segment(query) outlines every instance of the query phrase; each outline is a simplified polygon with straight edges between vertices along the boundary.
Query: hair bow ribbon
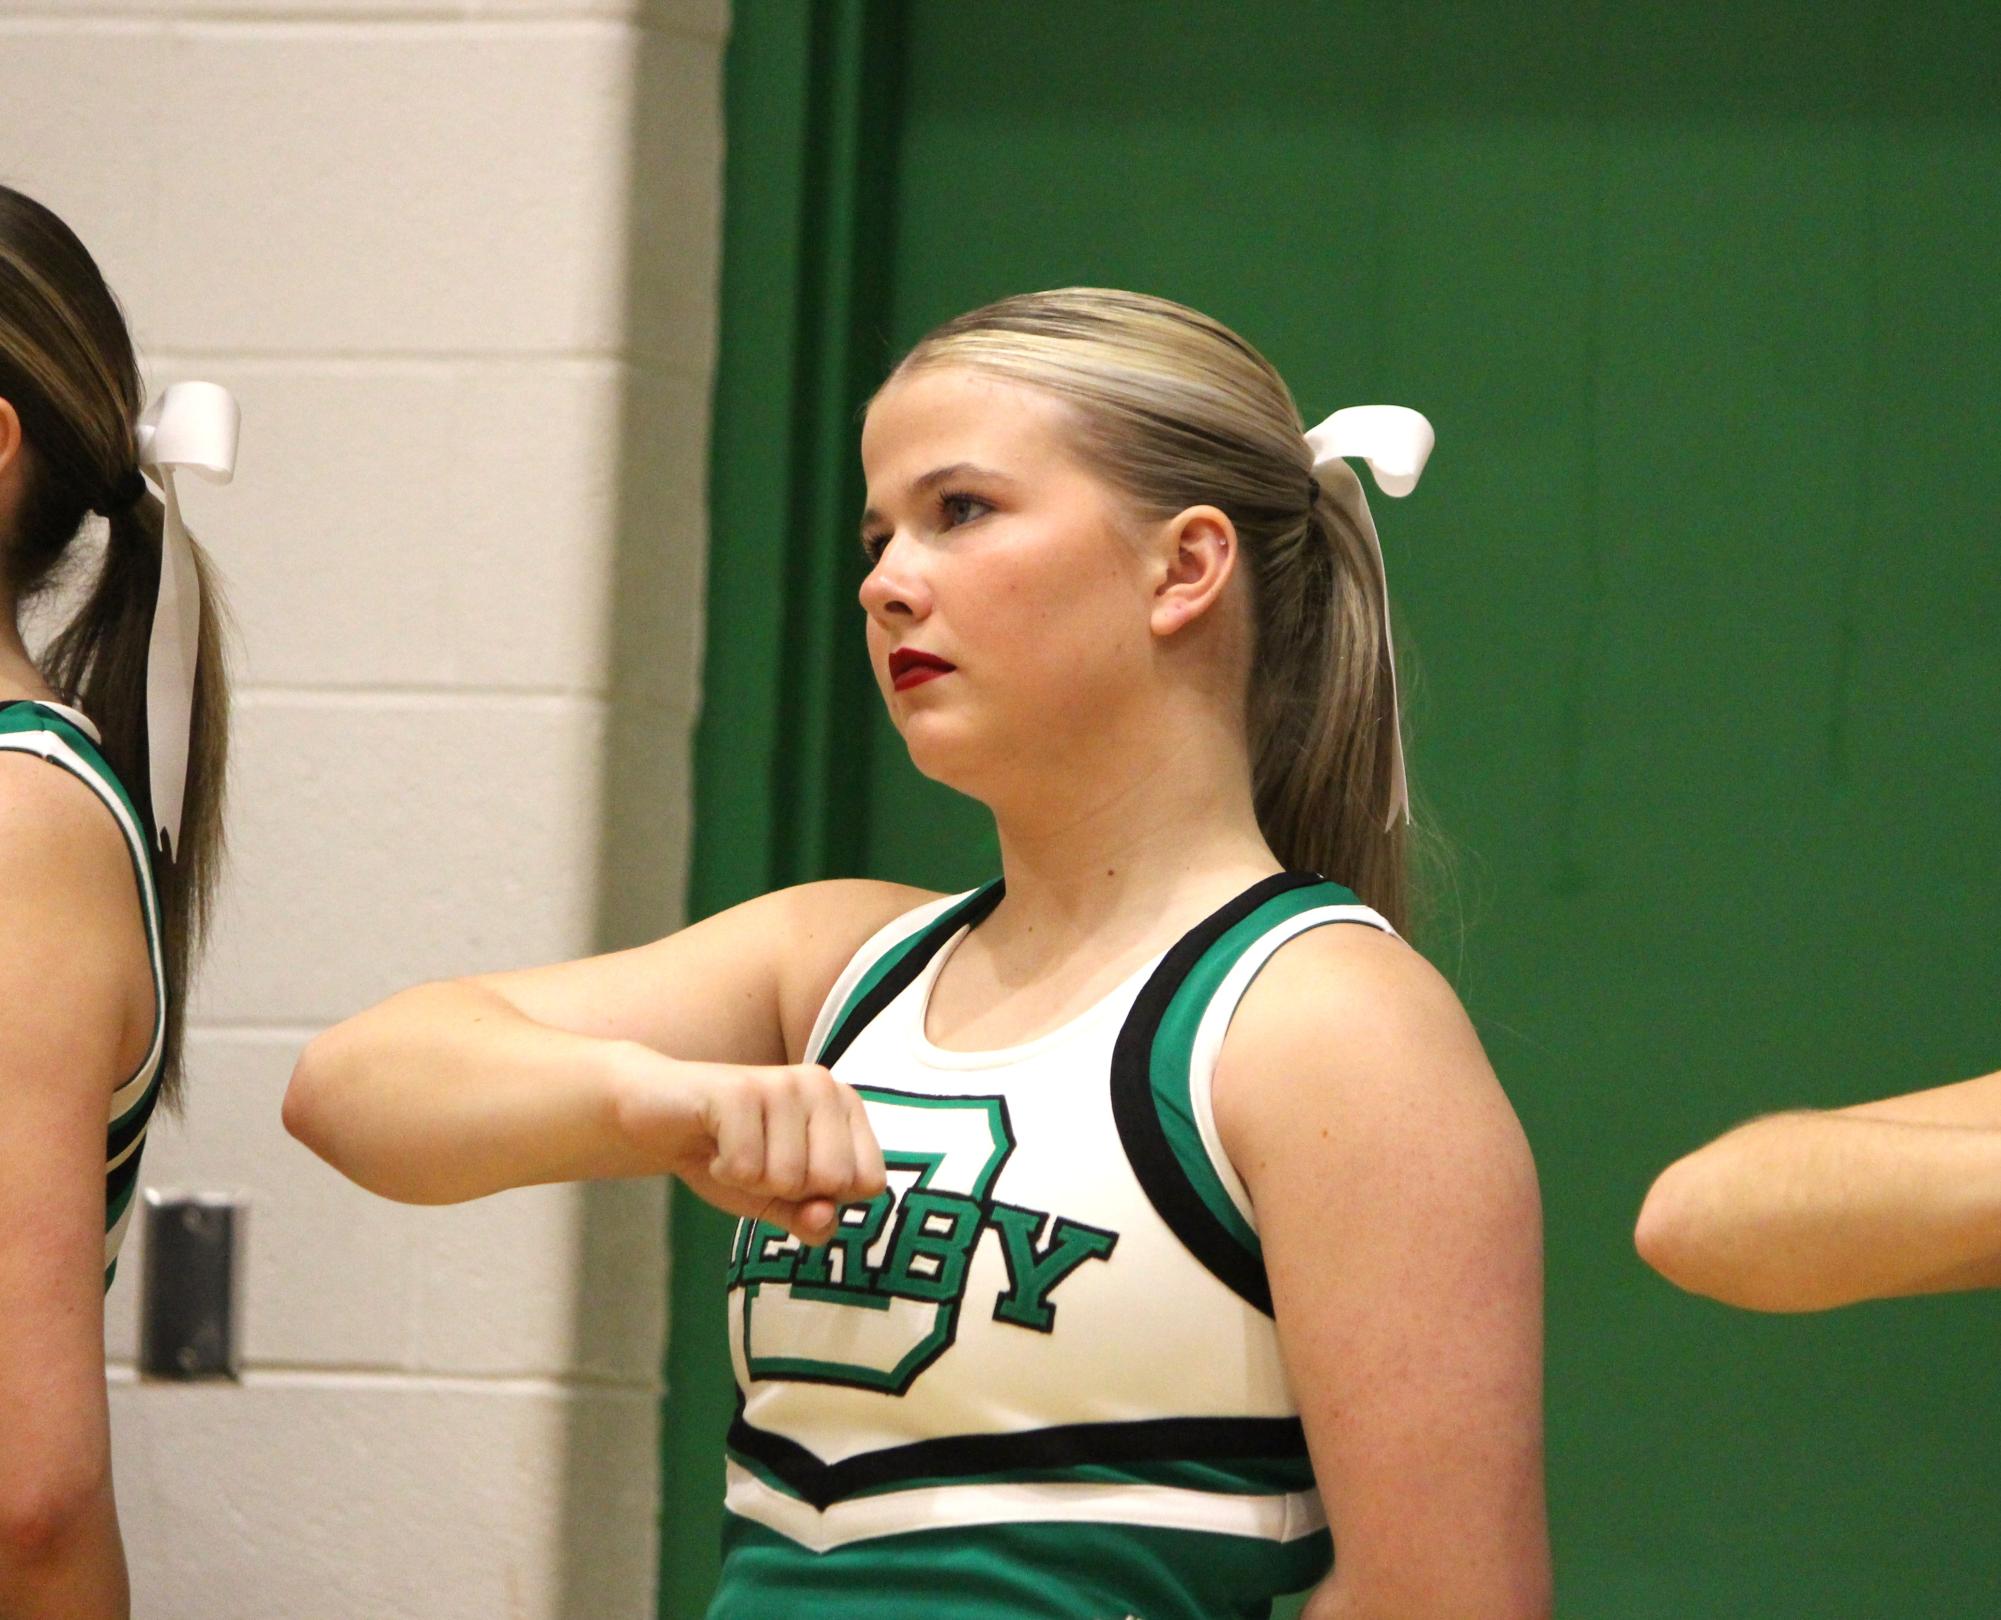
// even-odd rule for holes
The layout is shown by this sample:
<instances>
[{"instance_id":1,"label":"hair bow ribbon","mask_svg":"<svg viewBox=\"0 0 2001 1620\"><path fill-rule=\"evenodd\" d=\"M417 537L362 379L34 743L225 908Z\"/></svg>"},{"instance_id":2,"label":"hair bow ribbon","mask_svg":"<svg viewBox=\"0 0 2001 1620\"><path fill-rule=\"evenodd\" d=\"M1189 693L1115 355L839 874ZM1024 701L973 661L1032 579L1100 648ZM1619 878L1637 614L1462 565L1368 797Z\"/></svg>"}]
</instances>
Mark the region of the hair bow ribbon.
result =
<instances>
[{"instance_id":1,"label":"hair bow ribbon","mask_svg":"<svg viewBox=\"0 0 2001 1620\"><path fill-rule=\"evenodd\" d=\"M1408 822L1409 808L1386 573L1381 545L1360 481L1345 458L1361 459L1368 465L1379 489L1386 495L1399 498L1414 490L1436 440L1430 421L1414 409L1390 405L1352 406L1335 412L1305 434L1316 477L1328 473L1327 487L1369 544L1375 556L1382 585L1382 611L1386 655L1390 668L1392 736L1392 779L1386 826L1393 825L1400 814Z\"/></svg>"},{"instance_id":2,"label":"hair bow ribbon","mask_svg":"<svg viewBox=\"0 0 2001 1620\"><path fill-rule=\"evenodd\" d=\"M193 550L179 506L174 475L184 469L212 482L229 483L234 471L240 424L239 404L226 388L207 382L182 382L169 385L143 412L136 429L139 467L159 486L164 510L160 577L147 661L147 725L150 791L157 843L174 860L180 843L200 632L201 597Z\"/></svg>"}]
</instances>

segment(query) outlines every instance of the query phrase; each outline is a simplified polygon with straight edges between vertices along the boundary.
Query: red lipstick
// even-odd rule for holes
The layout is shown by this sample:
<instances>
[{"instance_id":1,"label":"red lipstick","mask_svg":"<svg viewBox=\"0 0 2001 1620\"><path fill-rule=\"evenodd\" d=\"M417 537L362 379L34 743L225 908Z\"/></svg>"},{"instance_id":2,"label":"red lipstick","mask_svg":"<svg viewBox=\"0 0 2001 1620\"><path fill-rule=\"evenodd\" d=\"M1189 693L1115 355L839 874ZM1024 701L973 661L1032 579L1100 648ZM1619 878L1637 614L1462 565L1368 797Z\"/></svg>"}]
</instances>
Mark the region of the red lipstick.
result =
<instances>
[{"instance_id":1,"label":"red lipstick","mask_svg":"<svg viewBox=\"0 0 2001 1620\"><path fill-rule=\"evenodd\" d=\"M888 663L893 688L898 691L904 691L953 671L957 666L937 656L914 648L898 648L890 653Z\"/></svg>"}]
</instances>

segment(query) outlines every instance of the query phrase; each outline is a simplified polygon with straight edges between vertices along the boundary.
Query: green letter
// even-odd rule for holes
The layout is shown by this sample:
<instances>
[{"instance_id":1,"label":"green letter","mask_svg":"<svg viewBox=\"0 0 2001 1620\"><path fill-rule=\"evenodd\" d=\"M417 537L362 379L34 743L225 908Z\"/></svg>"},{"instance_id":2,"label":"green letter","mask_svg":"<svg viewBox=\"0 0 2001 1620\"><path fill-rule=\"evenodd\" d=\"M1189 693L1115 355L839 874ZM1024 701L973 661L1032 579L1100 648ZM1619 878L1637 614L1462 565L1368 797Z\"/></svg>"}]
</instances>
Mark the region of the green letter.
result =
<instances>
[{"instance_id":1,"label":"green letter","mask_svg":"<svg viewBox=\"0 0 2001 1620\"><path fill-rule=\"evenodd\" d=\"M799 1257L798 1246L781 1247L773 1254L771 1244L789 1244L788 1235L782 1227L760 1220L752 1225L739 1275L744 1283L782 1282L789 1281Z\"/></svg>"},{"instance_id":2,"label":"green letter","mask_svg":"<svg viewBox=\"0 0 2001 1620\"><path fill-rule=\"evenodd\" d=\"M966 1268L981 1225L981 1208L974 1200L953 1194L914 1188L905 1194L886 1266L876 1284L891 1295L935 1302L956 1301L963 1287ZM914 1263L921 1259L932 1261L931 1269L917 1270Z\"/></svg>"},{"instance_id":3,"label":"green letter","mask_svg":"<svg viewBox=\"0 0 2001 1620\"><path fill-rule=\"evenodd\" d=\"M865 1203L846 1206L840 1212L834 1232L825 1244L806 1249L793 1276L794 1296L887 1308L887 1300L873 1295L874 1278L866 1261L866 1252L882 1230L892 1205L892 1195L886 1190ZM839 1279L832 1278L829 1267L836 1249L840 1255Z\"/></svg>"},{"instance_id":4,"label":"green letter","mask_svg":"<svg viewBox=\"0 0 2001 1620\"><path fill-rule=\"evenodd\" d=\"M1088 1259L1109 1257L1115 1246L1118 1234L1057 1217L1046 1248L1037 1248L1049 1217L1046 1213L997 1202L991 1206L987 1219L1001 1234L1010 1287L996 1301L993 1318L1046 1333L1053 1331L1054 1306L1046 1300L1057 1284Z\"/></svg>"}]
</instances>

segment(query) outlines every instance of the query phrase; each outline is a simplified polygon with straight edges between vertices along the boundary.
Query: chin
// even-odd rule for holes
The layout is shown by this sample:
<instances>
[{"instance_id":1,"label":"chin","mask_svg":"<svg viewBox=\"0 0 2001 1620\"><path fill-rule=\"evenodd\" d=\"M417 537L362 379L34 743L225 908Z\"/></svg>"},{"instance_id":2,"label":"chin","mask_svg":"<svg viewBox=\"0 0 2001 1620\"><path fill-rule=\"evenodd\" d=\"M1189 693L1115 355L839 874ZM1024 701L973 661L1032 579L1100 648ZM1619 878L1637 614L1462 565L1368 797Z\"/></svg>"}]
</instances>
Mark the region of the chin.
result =
<instances>
[{"instance_id":1,"label":"chin","mask_svg":"<svg viewBox=\"0 0 2001 1620\"><path fill-rule=\"evenodd\" d=\"M932 717L914 716L900 730L910 762L922 776L970 797L981 798L980 786L990 774L995 751L992 741L970 736L962 729L926 723Z\"/></svg>"}]
</instances>

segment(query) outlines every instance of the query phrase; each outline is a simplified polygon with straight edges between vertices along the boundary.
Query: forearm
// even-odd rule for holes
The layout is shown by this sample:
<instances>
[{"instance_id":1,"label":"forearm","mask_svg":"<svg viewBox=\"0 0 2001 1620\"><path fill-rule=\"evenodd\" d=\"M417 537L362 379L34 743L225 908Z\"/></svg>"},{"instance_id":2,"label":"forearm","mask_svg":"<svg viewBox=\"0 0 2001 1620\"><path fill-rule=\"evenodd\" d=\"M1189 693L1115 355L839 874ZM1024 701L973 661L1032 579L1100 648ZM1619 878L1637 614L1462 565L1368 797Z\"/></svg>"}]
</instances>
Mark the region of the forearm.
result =
<instances>
[{"instance_id":1,"label":"forearm","mask_svg":"<svg viewBox=\"0 0 2001 1620\"><path fill-rule=\"evenodd\" d=\"M130 1613L127 1573L109 1481L71 1512L40 1511L9 1521L0 1540L0 1620L126 1620Z\"/></svg>"},{"instance_id":2,"label":"forearm","mask_svg":"<svg viewBox=\"0 0 2001 1620\"><path fill-rule=\"evenodd\" d=\"M652 1173L660 1169L620 1128L620 1076L633 1051L629 1044L556 1030L525 1017L492 990L447 980L406 991L314 1038L301 1056L285 1098L285 1123L294 1135L358 1184L388 1198L417 1203L455 1202L523 1184Z\"/></svg>"},{"instance_id":3,"label":"forearm","mask_svg":"<svg viewBox=\"0 0 2001 1620\"><path fill-rule=\"evenodd\" d=\"M1977 1284L2001 1259L2001 1130L1796 1112L1752 1121L1669 1167L1655 1183L1642 1210L1635 1241L1644 1259L1681 1287L1747 1308L1780 1311L1820 1310L1865 1299Z\"/></svg>"}]
</instances>

